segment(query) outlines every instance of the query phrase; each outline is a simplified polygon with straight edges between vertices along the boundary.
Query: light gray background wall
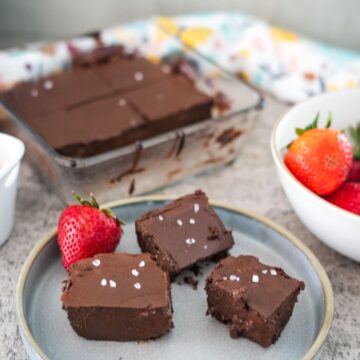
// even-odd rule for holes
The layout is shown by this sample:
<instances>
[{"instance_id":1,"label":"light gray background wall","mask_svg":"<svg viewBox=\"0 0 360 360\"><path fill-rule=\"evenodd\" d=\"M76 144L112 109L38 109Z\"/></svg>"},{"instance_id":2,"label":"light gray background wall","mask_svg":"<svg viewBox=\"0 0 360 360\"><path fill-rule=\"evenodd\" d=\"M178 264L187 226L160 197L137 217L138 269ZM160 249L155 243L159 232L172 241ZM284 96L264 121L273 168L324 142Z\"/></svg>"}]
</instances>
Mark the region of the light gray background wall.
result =
<instances>
[{"instance_id":1,"label":"light gray background wall","mask_svg":"<svg viewBox=\"0 0 360 360\"><path fill-rule=\"evenodd\" d=\"M115 24L131 19L156 14L175 14L196 11L226 10L237 9L262 17L274 24L287 27L328 43L360 50L360 0L215 0L72 0L0 0L0 47L5 47L37 40L59 39L69 37Z\"/></svg>"}]
</instances>

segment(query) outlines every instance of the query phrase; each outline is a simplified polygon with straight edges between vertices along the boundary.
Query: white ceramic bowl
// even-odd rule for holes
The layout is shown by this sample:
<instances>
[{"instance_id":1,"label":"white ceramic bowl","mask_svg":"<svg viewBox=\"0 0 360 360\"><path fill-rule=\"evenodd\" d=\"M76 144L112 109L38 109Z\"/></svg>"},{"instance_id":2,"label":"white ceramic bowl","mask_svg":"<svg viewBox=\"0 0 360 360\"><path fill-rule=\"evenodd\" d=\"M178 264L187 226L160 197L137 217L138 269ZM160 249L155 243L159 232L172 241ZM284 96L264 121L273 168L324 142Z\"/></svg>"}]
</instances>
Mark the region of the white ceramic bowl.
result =
<instances>
[{"instance_id":1,"label":"white ceramic bowl","mask_svg":"<svg viewBox=\"0 0 360 360\"><path fill-rule=\"evenodd\" d=\"M311 99L295 106L287 112L273 128L271 143L272 153L281 183L288 198L296 213L304 224L312 233L329 246L340 253L355 260L360 262L360 216L344 210L329 203L309 190L298 181L286 167L283 160L284 147L296 137L294 131L295 127L303 127L310 123L318 112L320 112L320 126L325 124L329 111L333 116L333 128L346 129L350 126L360 121L360 90L350 90L341 92L325 94Z\"/></svg>"},{"instance_id":2,"label":"white ceramic bowl","mask_svg":"<svg viewBox=\"0 0 360 360\"><path fill-rule=\"evenodd\" d=\"M7 240L13 227L14 221L15 206L17 186L17 180L20 166L20 162L23 156L25 148L23 143L19 140L11 136L0 133L0 246Z\"/></svg>"}]
</instances>

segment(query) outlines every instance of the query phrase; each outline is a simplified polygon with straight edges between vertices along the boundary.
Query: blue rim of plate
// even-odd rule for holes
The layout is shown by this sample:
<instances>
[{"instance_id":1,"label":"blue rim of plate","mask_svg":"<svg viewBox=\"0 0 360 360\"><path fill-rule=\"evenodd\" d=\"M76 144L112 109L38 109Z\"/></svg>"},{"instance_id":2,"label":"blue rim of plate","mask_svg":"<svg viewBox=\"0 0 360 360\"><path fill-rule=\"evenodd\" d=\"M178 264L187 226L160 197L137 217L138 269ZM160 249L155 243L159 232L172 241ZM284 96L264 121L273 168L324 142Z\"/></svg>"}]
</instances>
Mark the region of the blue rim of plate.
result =
<instances>
[{"instance_id":1,"label":"blue rim of plate","mask_svg":"<svg viewBox=\"0 0 360 360\"><path fill-rule=\"evenodd\" d=\"M287 239L305 255L318 275L324 296L324 315L322 324L317 337L308 351L303 358L303 360L311 360L319 353L329 333L333 319L334 309L334 300L332 287L329 279L323 267L319 261L309 248L300 240L291 233L281 226L265 217L244 209L231 205L216 201L210 201L212 206L234 212L256 220L277 232ZM44 353L39 345L34 338L25 317L23 303L23 297L26 281L33 264L42 250L54 237L58 233L55 227L34 247L25 262L20 273L16 290L16 313L18 321L18 325L23 338L31 347L40 360L50 360ZM170 201L176 198L172 196L143 196L120 200L105 204L104 207L110 208L117 207L144 202L151 202Z\"/></svg>"}]
</instances>

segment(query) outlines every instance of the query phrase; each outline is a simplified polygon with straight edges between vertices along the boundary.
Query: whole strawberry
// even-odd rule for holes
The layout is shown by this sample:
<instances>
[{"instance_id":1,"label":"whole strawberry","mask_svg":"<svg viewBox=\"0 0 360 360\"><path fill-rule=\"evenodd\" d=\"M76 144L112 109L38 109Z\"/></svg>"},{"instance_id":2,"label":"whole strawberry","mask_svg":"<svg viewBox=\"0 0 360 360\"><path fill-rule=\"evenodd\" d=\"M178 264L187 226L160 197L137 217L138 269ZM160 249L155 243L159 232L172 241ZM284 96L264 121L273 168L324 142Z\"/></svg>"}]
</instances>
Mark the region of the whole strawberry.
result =
<instances>
[{"instance_id":1,"label":"whole strawberry","mask_svg":"<svg viewBox=\"0 0 360 360\"><path fill-rule=\"evenodd\" d=\"M355 183L349 182L344 184L341 188L334 193L324 198L327 199L326 200L339 207L356 214L360 215L360 183Z\"/></svg>"},{"instance_id":2,"label":"whole strawberry","mask_svg":"<svg viewBox=\"0 0 360 360\"><path fill-rule=\"evenodd\" d=\"M296 178L304 185L315 193L322 196L330 194L339 188L346 180L353 162L352 149L351 145L346 137L341 131L330 128L331 124L331 114L325 128L318 128L319 113L312 124L304 129L296 129L296 133L300 136L290 144L284 159L286 165Z\"/></svg>"},{"instance_id":3,"label":"whole strawberry","mask_svg":"<svg viewBox=\"0 0 360 360\"><path fill-rule=\"evenodd\" d=\"M359 123L354 127L350 127L350 134L354 143L353 150L353 155L354 159L353 164L348 177L346 181L353 182L360 182L360 123Z\"/></svg>"},{"instance_id":4,"label":"whole strawberry","mask_svg":"<svg viewBox=\"0 0 360 360\"><path fill-rule=\"evenodd\" d=\"M354 159L353 164L351 168L350 172L347 179L348 182L360 182L360 160Z\"/></svg>"},{"instance_id":5,"label":"whole strawberry","mask_svg":"<svg viewBox=\"0 0 360 360\"><path fill-rule=\"evenodd\" d=\"M83 200L79 195L75 194L74 197L79 201L80 205L72 205L66 208L61 215L58 222L58 242L62 255L63 266L67 270L76 262L81 259L94 256L99 253L105 253L114 252L119 243L122 233L121 223L109 209L100 209L96 199L91 195L91 201Z\"/></svg>"}]
</instances>

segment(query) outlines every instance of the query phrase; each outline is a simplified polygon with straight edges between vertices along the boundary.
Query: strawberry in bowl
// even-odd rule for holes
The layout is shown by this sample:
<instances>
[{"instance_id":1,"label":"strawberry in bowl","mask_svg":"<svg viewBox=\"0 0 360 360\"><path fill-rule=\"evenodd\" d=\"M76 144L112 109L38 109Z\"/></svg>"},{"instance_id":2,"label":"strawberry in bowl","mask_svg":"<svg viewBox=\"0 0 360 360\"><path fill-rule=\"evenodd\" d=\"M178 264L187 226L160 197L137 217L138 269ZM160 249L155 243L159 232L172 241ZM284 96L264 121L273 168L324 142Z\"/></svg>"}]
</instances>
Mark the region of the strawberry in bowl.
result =
<instances>
[{"instance_id":1,"label":"strawberry in bowl","mask_svg":"<svg viewBox=\"0 0 360 360\"><path fill-rule=\"evenodd\" d=\"M336 191L332 194L324 198L331 203L343 209L358 215L360 215L360 183L352 182L347 182L343 185Z\"/></svg>"},{"instance_id":2,"label":"strawberry in bowl","mask_svg":"<svg viewBox=\"0 0 360 360\"><path fill-rule=\"evenodd\" d=\"M347 181L352 182L360 182L360 123L359 123L354 127L350 127L350 135L354 143L353 150L353 155L354 157L352 167L348 176Z\"/></svg>"},{"instance_id":3,"label":"strawberry in bowl","mask_svg":"<svg viewBox=\"0 0 360 360\"><path fill-rule=\"evenodd\" d=\"M312 123L304 129L296 128L296 134L299 135L289 146L284 159L286 165L295 177L310 190L321 196L330 194L335 191L346 181L353 163L352 146L346 136L339 130L331 128L332 119L330 114L325 128L318 128L319 113Z\"/></svg>"},{"instance_id":4,"label":"strawberry in bowl","mask_svg":"<svg viewBox=\"0 0 360 360\"><path fill-rule=\"evenodd\" d=\"M116 217L110 209L101 209L94 196L92 194L90 200L84 200L79 195L74 194L75 199L80 203L68 206L62 213L58 222L58 244L62 254L62 260L64 268L68 270L73 264L79 260L90 257L100 253L107 253L114 252L120 241L122 234L122 226L124 223Z\"/></svg>"}]
</instances>

